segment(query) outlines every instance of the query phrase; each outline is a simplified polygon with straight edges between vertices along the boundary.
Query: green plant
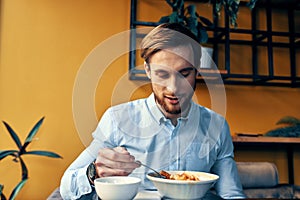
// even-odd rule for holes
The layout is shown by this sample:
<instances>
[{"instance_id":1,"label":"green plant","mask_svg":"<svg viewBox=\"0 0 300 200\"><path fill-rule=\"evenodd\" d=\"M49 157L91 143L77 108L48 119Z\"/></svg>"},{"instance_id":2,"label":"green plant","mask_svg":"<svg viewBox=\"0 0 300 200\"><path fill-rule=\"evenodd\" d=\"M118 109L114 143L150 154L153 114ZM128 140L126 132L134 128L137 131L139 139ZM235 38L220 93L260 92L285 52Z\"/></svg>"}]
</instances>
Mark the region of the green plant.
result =
<instances>
[{"instance_id":1,"label":"green plant","mask_svg":"<svg viewBox=\"0 0 300 200\"><path fill-rule=\"evenodd\" d=\"M175 23L181 23L187 27L197 36L200 43L206 43L208 39L208 35L206 29L206 27L214 28L214 24L208 19L198 14L195 5L191 4L185 7L185 0L165 0L170 5L172 9L172 13L168 16L164 16L158 21L161 23L168 23L166 22ZM235 27L237 26L237 16L240 4L240 0L202 0L203 2L207 2L213 5L214 10L213 11L215 17L219 15L223 7L228 16L229 16L230 24ZM257 0L249 0L246 5L251 9L253 9L255 5Z\"/></svg>"},{"instance_id":2,"label":"green plant","mask_svg":"<svg viewBox=\"0 0 300 200\"><path fill-rule=\"evenodd\" d=\"M280 127L269 131L264 134L265 136L278 137L300 137L300 119L290 116L287 116L282 118L275 124L278 125L284 125L284 127Z\"/></svg>"},{"instance_id":3,"label":"green plant","mask_svg":"<svg viewBox=\"0 0 300 200\"><path fill-rule=\"evenodd\" d=\"M44 119L44 117L37 122L27 136L23 144L21 142L18 136L14 130L13 130L9 124L3 121L4 124L8 132L19 149L15 150L0 150L0 160L1 160L8 156L12 156L14 162L18 162L20 163L21 171L21 179L20 181L15 187L11 193L9 197L9 200L14 200L17 195L27 181L28 179L28 170L24 161L22 157L24 155L34 155L45 156L55 158L62 158L61 156L55 153L48 151L39 150L35 150L27 151L27 147L32 141L38 130L42 124ZM0 192L1 200L6 200L6 196L3 194L3 190L4 186L0 184Z\"/></svg>"}]
</instances>

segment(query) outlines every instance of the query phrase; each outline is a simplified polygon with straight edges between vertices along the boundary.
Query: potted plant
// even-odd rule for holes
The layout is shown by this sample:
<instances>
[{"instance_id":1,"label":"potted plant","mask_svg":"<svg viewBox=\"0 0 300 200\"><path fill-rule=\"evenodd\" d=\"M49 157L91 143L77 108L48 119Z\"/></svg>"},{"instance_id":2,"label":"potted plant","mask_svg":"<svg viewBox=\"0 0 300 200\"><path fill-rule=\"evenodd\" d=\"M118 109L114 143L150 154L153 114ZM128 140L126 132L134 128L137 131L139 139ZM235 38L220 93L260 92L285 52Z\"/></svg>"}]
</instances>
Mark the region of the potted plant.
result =
<instances>
[{"instance_id":1,"label":"potted plant","mask_svg":"<svg viewBox=\"0 0 300 200\"><path fill-rule=\"evenodd\" d=\"M277 137L300 137L300 119L290 116L287 116L282 118L275 124L277 125L281 125L281 126L275 129L273 129L265 133L264 136Z\"/></svg>"},{"instance_id":2,"label":"potted plant","mask_svg":"<svg viewBox=\"0 0 300 200\"><path fill-rule=\"evenodd\" d=\"M37 122L27 136L23 144L21 142L17 134L11 127L9 124L3 121L4 124L8 132L13 140L17 146L17 150L0 150L0 161L5 158L9 156L13 157L13 161L16 162L20 163L21 171L21 179L17 185L15 187L11 193L9 197L9 200L14 200L17 195L27 181L28 179L28 170L24 161L22 157L24 155L36 155L49 157L54 158L62 158L61 156L55 153L48 151L39 150L35 150L27 151L27 147L32 141L38 130L42 124L44 119L44 117ZM2 200L6 200L6 197L3 193L3 191L4 185L0 184L0 199Z\"/></svg>"},{"instance_id":3,"label":"potted plant","mask_svg":"<svg viewBox=\"0 0 300 200\"><path fill-rule=\"evenodd\" d=\"M192 31L197 37L200 43L206 43L208 39L208 35L206 29L206 27L214 28L214 24L208 19L198 14L196 7L193 3L185 7L185 0L166 0L172 9L172 13L170 15L162 17L159 22L161 23L174 22L180 23L184 25ZM235 27L237 26L237 18L240 2L240 0L199 0L199 2L209 3L213 5L213 13L215 17L219 15L223 7L226 14L229 16L230 24ZM255 4L257 0L249 0L246 4L250 9L254 8Z\"/></svg>"}]
</instances>

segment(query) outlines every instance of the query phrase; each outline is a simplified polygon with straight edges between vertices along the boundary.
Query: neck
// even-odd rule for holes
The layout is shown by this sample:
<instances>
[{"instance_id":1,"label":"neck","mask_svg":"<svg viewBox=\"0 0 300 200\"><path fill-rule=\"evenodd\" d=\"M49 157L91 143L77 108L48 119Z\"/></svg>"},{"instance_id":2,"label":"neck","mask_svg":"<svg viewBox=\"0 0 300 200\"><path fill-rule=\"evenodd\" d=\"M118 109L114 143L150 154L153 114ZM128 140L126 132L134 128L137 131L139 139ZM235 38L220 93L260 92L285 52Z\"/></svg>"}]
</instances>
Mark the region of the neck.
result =
<instances>
[{"instance_id":1,"label":"neck","mask_svg":"<svg viewBox=\"0 0 300 200\"><path fill-rule=\"evenodd\" d=\"M183 117L187 117L188 114L191 106L191 104L189 104L189 106L182 112L178 114L173 114L166 111L157 103L157 104L159 108L167 119L170 119L173 125L176 126L177 126L178 121L177 120L178 118Z\"/></svg>"}]
</instances>

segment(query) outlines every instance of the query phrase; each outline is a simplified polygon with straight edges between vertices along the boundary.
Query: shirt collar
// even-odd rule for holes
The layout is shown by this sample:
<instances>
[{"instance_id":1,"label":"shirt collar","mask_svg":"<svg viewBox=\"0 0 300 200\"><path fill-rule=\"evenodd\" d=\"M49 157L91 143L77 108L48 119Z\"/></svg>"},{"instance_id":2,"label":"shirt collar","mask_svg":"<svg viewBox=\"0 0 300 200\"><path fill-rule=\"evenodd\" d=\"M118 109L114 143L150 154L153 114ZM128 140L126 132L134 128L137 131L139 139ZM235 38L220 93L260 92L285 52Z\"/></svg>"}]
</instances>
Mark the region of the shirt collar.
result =
<instances>
[{"instance_id":1,"label":"shirt collar","mask_svg":"<svg viewBox=\"0 0 300 200\"><path fill-rule=\"evenodd\" d=\"M153 93L147 98L147 102L148 108L153 117L155 121L159 124L163 121L167 121L166 117L163 114L158 107L155 101L154 95ZM195 105L194 104L192 100L191 101L191 106L187 116L183 117L181 117L178 119L184 120L188 120L189 116L191 115L192 111L193 110Z\"/></svg>"},{"instance_id":2,"label":"shirt collar","mask_svg":"<svg viewBox=\"0 0 300 200\"><path fill-rule=\"evenodd\" d=\"M155 101L154 95L153 93L147 98L147 102L148 108L153 117L155 121L159 124L162 122L160 121L166 119L162 112L159 109Z\"/></svg>"}]
</instances>

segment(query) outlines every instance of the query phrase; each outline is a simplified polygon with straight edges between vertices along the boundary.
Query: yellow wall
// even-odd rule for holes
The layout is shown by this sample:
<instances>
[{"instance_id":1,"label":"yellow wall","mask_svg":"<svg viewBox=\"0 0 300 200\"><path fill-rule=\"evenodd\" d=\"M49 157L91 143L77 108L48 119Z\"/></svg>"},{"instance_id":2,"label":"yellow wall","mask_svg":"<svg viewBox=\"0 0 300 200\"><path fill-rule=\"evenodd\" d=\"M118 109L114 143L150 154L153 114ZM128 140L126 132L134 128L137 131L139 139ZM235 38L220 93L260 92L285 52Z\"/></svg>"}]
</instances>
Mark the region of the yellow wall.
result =
<instances>
[{"instance_id":1,"label":"yellow wall","mask_svg":"<svg viewBox=\"0 0 300 200\"><path fill-rule=\"evenodd\" d=\"M78 155L85 147L82 143L73 120L72 97L76 76L84 60L97 45L113 35L129 29L129 14L130 2L125 0L110 1L104 0L29 0L25 1L11 0L1 0L0 80L0 119L9 123L19 134L22 142L35 122L42 116L46 117L43 125L37 135L37 139L28 148L33 150L37 149L53 151L62 155L63 159L55 159L33 156L24 157L29 169L29 179L17 199L45 199L58 184L65 169ZM281 116L292 115L300 118L299 89L291 88L236 86L226 86L227 104L227 118L231 127L232 133L241 132L261 133L275 127L275 123ZM95 98L95 111L99 119L105 109L112 104L111 95L115 85L122 75L126 73L128 68L128 56L121 56L109 66L99 81ZM287 181L285 158L283 151L259 153L252 152L237 153L237 160L271 160L278 164L281 174L281 181ZM5 185L5 194L8 195L19 180L20 172L18 163L13 163L9 157L0 163L0 183ZM161 15L170 11L167 7L160 7L157 18L152 12L159 6L157 1L145 0L143 12L139 12L139 17L148 15L150 20L158 20ZM2 124L0 128L0 149L17 149ZM210 98L204 86L200 85L196 92L201 104L210 107ZM132 99L147 96L150 91L149 85L144 85L129 96ZM299 153L297 151L295 166L300 166ZM299 173L295 176L296 184L300 184ZM120 93L120 101L129 95ZM127 81L132 85L139 85L139 83ZM87 122L94 120L83 116ZM87 127L87 130L91 130L95 127Z\"/></svg>"}]
</instances>

